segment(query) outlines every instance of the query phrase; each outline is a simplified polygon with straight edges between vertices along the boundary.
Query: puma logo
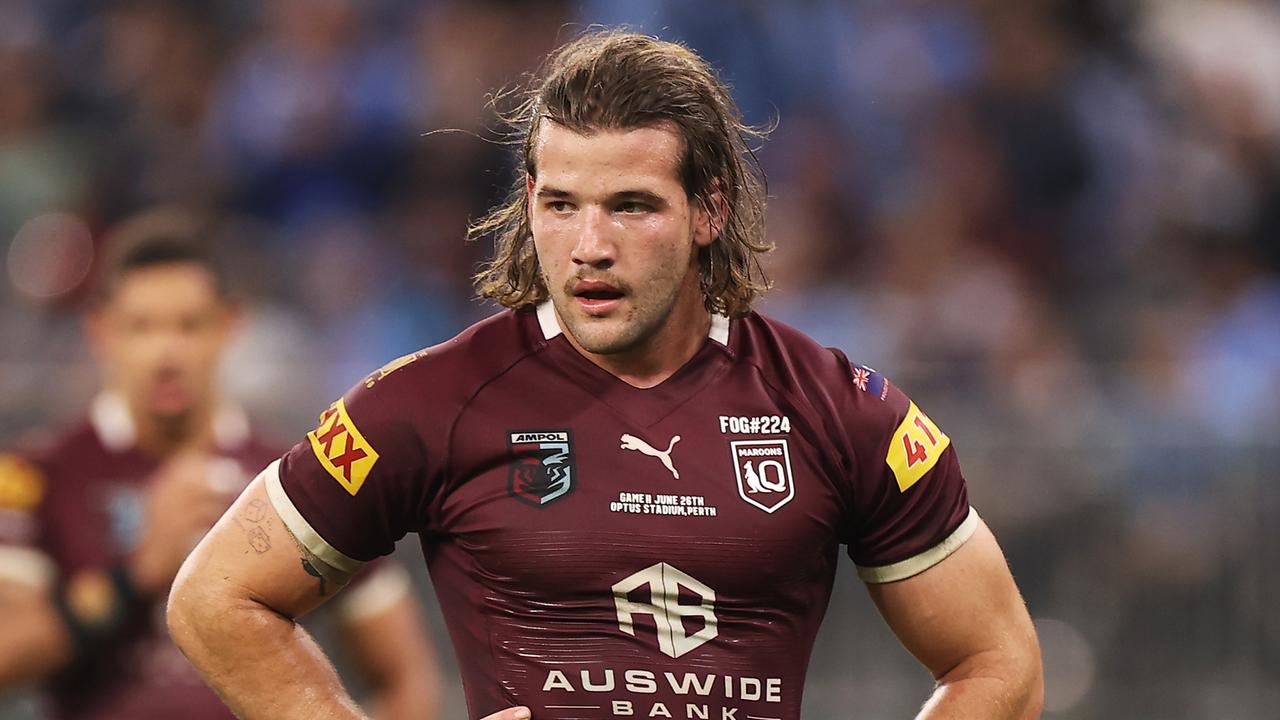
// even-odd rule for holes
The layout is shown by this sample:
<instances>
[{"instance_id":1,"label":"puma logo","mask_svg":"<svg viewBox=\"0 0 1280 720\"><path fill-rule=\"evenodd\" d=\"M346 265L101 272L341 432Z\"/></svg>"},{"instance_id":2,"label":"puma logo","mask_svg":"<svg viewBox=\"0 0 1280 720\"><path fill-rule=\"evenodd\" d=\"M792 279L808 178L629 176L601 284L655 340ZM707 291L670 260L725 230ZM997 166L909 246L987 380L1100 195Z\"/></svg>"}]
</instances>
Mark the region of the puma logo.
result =
<instances>
[{"instance_id":1,"label":"puma logo","mask_svg":"<svg viewBox=\"0 0 1280 720\"><path fill-rule=\"evenodd\" d=\"M679 474L672 463L671 453L674 446L682 438L678 435L673 436L666 450L662 451L656 449L643 440L633 435L623 434L621 438L621 449L638 451L645 455L658 458L662 463L672 474L675 479L679 480Z\"/></svg>"}]
</instances>

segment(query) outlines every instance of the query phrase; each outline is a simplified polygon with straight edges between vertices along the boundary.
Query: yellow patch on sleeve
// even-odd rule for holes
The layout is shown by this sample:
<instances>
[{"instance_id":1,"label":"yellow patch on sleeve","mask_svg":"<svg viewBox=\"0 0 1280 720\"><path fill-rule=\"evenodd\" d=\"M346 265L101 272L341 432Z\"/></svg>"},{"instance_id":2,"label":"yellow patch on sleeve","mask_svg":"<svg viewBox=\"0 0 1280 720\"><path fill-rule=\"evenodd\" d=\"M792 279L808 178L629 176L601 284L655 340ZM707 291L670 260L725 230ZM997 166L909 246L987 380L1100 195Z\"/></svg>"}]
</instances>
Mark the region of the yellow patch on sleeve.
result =
<instances>
[{"instance_id":1,"label":"yellow patch on sleeve","mask_svg":"<svg viewBox=\"0 0 1280 720\"><path fill-rule=\"evenodd\" d=\"M307 435L314 453L323 468L353 496L358 493L379 457L377 452L358 430L348 413L343 399L339 399L321 415L319 427Z\"/></svg>"},{"instance_id":2,"label":"yellow patch on sleeve","mask_svg":"<svg viewBox=\"0 0 1280 720\"><path fill-rule=\"evenodd\" d=\"M886 462L893 473L901 492L905 492L917 482L932 468L950 443L950 439L912 402L904 419L893 433L886 458Z\"/></svg>"},{"instance_id":3,"label":"yellow patch on sleeve","mask_svg":"<svg viewBox=\"0 0 1280 720\"><path fill-rule=\"evenodd\" d=\"M44 497L45 483L43 475L36 466L18 455L0 455L0 509L22 512L29 512L35 508Z\"/></svg>"}]
</instances>

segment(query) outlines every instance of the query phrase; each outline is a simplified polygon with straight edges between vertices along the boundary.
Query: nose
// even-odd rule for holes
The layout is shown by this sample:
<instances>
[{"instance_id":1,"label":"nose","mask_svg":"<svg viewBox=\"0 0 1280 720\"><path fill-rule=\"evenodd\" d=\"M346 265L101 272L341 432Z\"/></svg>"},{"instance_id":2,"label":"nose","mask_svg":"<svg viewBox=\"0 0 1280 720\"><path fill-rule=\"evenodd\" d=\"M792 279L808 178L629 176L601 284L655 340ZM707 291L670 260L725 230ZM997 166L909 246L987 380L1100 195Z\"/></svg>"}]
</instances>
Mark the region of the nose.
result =
<instances>
[{"instance_id":1,"label":"nose","mask_svg":"<svg viewBox=\"0 0 1280 720\"><path fill-rule=\"evenodd\" d=\"M149 359L152 369L158 371L170 372L180 365L179 361L184 347L184 339L176 332L167 331L155 334L149 348Z\"/></svg>"},{"instance_id":2,"label":"nose","mask_svg":"<svg viewBox=\"0 0 1280 720\"><path fill-rule=\"evenodd\" d=\"M608 213L597 207L587 207L580 215L582 221L579 229L578 238L572 253L572 261L578 265L586 265L596 268L609 268L614 262L616 249L611 237L611 224Z\"/></svg>"}]
</instances>

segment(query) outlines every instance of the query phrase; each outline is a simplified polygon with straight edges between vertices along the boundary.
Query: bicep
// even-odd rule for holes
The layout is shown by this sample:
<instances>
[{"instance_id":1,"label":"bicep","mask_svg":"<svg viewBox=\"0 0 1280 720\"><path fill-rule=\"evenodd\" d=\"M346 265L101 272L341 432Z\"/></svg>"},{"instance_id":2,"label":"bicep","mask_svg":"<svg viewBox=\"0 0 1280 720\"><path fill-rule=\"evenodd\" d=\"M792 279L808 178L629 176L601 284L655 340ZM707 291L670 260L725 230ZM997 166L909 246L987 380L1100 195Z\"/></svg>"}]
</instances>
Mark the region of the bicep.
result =
<instances>
[{"instance_id":1,"label":"bicep","mask_svg":"<svg viewBox=\"0 0 1280 720\"><path fill-rule=\"evenodd\" d=\"M322 603L338 591L350 578L349 574L338 570L320 560L298 542L278 513L269 497L264 476L260 475L246 489L198 545L184 565L175 584L175 592L193 592L203 595L214 594L255 601L287 617L299 617Z\"/></svg>"},{"instance_id":2,"label":"bicep","mask_svg":"<svg viewBox=\"0 0 1280 720\"><path fill-rule=\"evenodd\" d=\"M868 585L870 595L888 624L905 647L928 668L935 678L941 678L969 659L992 653L1021 653L1035 643L1031 621L999 546L985 523L980 522L970 539L945 559L927 570L904 580Z\"/></svg>"}]
</instances>

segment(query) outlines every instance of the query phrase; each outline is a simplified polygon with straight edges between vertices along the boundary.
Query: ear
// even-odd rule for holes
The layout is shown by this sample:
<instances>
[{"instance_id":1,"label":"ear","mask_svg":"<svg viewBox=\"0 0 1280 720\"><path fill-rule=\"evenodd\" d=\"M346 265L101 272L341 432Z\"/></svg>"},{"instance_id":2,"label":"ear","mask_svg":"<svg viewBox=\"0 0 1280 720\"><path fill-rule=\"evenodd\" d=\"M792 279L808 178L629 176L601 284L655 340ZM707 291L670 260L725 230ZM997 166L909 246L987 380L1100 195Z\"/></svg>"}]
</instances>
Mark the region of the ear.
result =
<instances>
[{"instance_id":1,"label":"ear","mask_svg":"<svg viewBox=\"0 0 1280 720\"><path fill-rule=\"evenodd\" d=\"M246 314L243 306L237 301L229 300L224 302L221 311L221 325L224 344L228 342L240 333L246 322Z\"/></svg>"},{"instance_id":2,"label":"ear","mask_svg":"<svg viewBox=\"0 0 1280 720\"><path fill-rule=\"evenodd\" d=\"M532 213L534 205L534 196L535 180L531 174L526 173L526 221L531 224L532 222Z\"/></svg>"},{"instance_id":3,"label":"ear","mask_svg":"<svg viewBox=\"0 0 1280 720\"><path fill-rule=\"evenodd\" d=\"M705 199L699 199L694 210L694 238L695 244L701 247L709 246L719 238L727 216L727 206L724 195L720 188L721 184L717 180L714 190Z\"/></svg>"},{"instance_id":4,"label":"ear","mask_svg":"<svg viewBox=\"0 0 1280 720\"><path fill-rule=\"evenodd\" d=\"M104 311L100 304L82 314L81 318L82 330L90 353L99 364L103 363L106 353L106 334L104 326L107 321L104 315Z\"/></svg>"}]
</instances>

